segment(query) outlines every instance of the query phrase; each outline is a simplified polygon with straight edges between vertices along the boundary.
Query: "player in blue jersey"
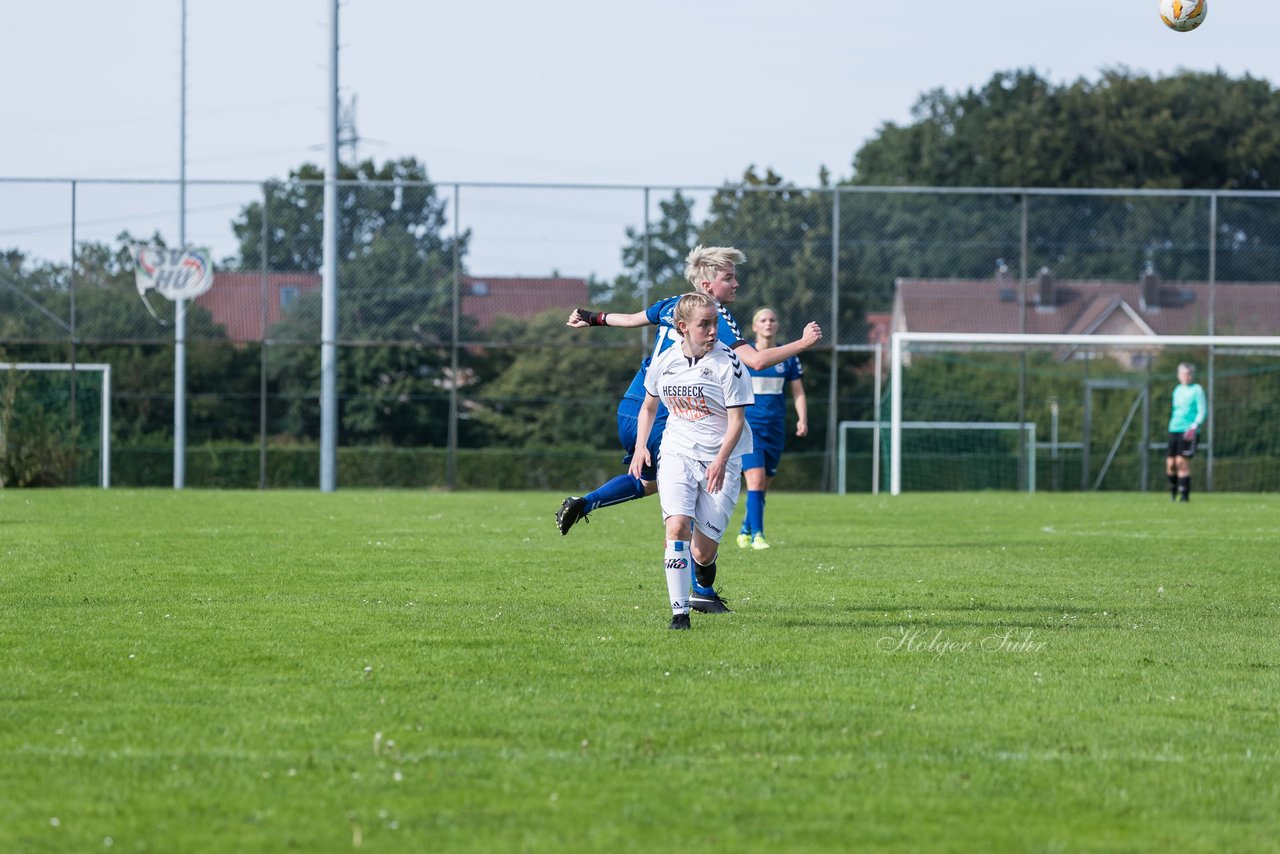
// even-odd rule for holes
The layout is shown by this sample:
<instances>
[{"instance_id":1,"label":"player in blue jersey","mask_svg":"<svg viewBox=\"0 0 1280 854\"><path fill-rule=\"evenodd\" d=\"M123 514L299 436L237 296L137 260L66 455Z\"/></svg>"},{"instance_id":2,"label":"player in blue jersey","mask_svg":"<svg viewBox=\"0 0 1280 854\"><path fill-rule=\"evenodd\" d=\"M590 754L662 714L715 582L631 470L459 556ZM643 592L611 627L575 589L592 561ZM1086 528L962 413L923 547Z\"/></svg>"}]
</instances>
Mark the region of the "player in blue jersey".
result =
<instances>
[{"instance_id":1,"label":"player in blue jersey","mask_svg":"<svg viewBox=\"0 0 1280 854\"><path fill-rule=\"evenodd\" d=\"M1190 363L1182 362L1178 367L1177 373L1179 384L1173 391L1171 413L1168 429L1168 442L1166 468L1172 500L1189 501L1191 488L1190 461L1196 450L1199 429L1207 415L1206 396L1201 386L1193 382L1194 368Z\"/></svg>"},{"instance_id":2,"label":"player in blue jersey","mask_svg":"<svg viewBox=\"0 0 1280 854\"><path fill-rule=\"evenodd\" d=\"M739 285L735 267L747 260L739 250L729 247L707 247L697 246L686 259L686 276L694 289L712 297L718 304L717 340L726 345L749 367L759 368L770 367L809 348L821 340L822 330L816 322L808 324L801 339L765 352L759 351L742 339L737 326L726 306L734 302ZM629 314L574 309L566 324L574 328L601 326L633 328L657 325L653 345L616 410L619 439L625 451L624 462L629 465L635 449L637 417L645 398L643 383L648 366L654 358L679 341L672 316L680 294L658 301L643 311ZM556 515L557 528L563 536L578 521L594 510L651 495L656 491L656 466L659 446L667 415L665 408L660 406L647 446L651 463L645 467L639 479L623 473L583 496L571 496L565 499Z\"/></svg>"},{"instance_id":3,"label":"player in blue jersey","mask_svg":"<svg viewBox=\"0 0 1280 854\"><path fill-rule=\"evenodd\" d=\"M764 535L764 516L766 492L777 471L786 438L786 389L790 389L797 414L796 435L802 437L808 434L807 401L802 381L803 371L797 356L765 369L750 369L755 403L746 409L746 418L753 435L753 451L743 457L742 468L748 490L746 512L737 541L739 547L759 550L771 548ZM772 308L760 308L753 317L752 329L756 336L755 345L758 351L774 349L778 326L777 314Z\"/></svg>"}]
</instances>

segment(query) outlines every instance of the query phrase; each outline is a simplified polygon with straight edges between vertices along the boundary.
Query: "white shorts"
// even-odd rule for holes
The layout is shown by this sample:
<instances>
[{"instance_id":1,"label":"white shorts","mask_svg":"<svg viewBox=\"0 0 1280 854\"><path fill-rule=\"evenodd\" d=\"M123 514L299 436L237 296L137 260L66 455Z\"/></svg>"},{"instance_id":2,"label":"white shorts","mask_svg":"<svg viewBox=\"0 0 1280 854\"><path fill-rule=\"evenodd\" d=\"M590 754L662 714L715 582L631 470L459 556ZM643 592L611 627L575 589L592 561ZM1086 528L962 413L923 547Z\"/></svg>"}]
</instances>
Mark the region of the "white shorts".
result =
<instances>
[{"instance_id":1,"label":"white shorts","mask_svg":"<svg viewBox=\"0 0 1280 854\"><path fill-rule=\"evenodd\" d=\"M732 458L726 465L722 489L715 494L707 493L706 473L709 463L690 459L678 454L663 454L658 468L657 481L660 502L664 520L673 515L691 516L699 531L716 542L720 542L736 506L739 494L741 475L741 457Z\"/></svg>"}]
</instances>

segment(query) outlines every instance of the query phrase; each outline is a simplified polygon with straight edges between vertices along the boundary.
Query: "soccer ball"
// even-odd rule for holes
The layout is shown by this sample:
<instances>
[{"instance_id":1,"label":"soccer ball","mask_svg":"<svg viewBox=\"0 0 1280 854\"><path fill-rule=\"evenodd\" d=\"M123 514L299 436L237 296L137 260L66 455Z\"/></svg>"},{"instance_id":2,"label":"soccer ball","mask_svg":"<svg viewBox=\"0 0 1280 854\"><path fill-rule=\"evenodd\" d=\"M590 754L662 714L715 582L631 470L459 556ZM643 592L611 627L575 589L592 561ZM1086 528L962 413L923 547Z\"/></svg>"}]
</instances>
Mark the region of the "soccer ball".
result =
<instances>
[{"instance_id":1,"label":"soccer ball","mask_svg":"<svg viewBox=\"0 0 1280 854\"><path fill-rule=\"evenodd\" d=\"M1160 17L1169 28L1179 32L1188 32L1200 26L1203 22L1207 13L1207 0L1160 0Z\"/></svg>"}]
</instances>

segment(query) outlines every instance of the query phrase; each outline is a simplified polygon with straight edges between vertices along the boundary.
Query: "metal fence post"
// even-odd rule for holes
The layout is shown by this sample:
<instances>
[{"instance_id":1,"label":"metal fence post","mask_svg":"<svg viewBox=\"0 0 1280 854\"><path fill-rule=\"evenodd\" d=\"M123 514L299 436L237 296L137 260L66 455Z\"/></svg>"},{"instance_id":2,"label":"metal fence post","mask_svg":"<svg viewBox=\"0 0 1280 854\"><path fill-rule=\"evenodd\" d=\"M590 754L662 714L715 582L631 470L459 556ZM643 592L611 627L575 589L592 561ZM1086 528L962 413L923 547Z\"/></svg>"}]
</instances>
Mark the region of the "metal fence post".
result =
<instances>
[{"instance_id":1,"label":"metal fence post","mask_svg":"<svg viewBox=\"0 0 1280 854\"><path fill-rule=\"evenodd\" d=\"M1020 227L1020 281L1018 302L1019 306L1019 334L1027 334L1027 306L1029 222L1029 195L1024 192L1021 197ZM1026 390L1027 356L1025 347L1019 350L1019 360L1017 414L1018 423L1026 424ZM1029 446L1023 443L1018 455L1017 483L1023 483L1028 467L1035 468L1034 442Z\"/></svg>"},{"instance_id":2,"label":"metal fence post","mask_svg":"<svg viewBox=\"0 0 1280 854\"><path fill-rule=\"evenodd\" d=\"M76 309L76 263L77 255L76 242L77 196L77 183L73 180L70 185L71 221L71 258L68 287L69 291L69 350L71 370L70 375L70 428L73 441L68 482L75 484L74 474L76 465L75 443L77 418L77 379L76 366L77 358ZM100 453L107 452L104 447Z\"/></svg>"},{"instance_id":3,"label":"metal fence post","mask_svg":"<svg viewBox=\"0 0 1280 854\"><path fill-rule=\"evenodd\" d=\"M641 278L641 311L645 310L649 305L652 281L650 254L651 240L650 201L650 187L645 187L643 191L643 223L644 233L642 245L643 268ZM648 328L642 327L639 331L639 336L638 340L640 352L644 352L649 333Z\"/></svg>"},{"instance_id":4,"label":"metal fence post","mask_svg":"<svg viewBox=\"0 0 1280 854\"><path fill-rule=\"evenodd\" d=\"M839 272L840 192L838 185L833 187L832 216L832 239L830 343L831 360L828 398L827 449L824 477L824 485L829 492L836 489L835 467L843 464L843 460L836 460L836 434L838 430L837 404L838 393L839 295L838 278Z\"/></svg>"},{"instance_id":5,"label":"metal fence post","mask_svg":"<svg viewBox=\"0 0 1280 854\"><path fill-rule=\"evenodd\" d=\"M880 491L880 465L882 426L882 378L884 341L877 341L875 346L873 392L874 396L873 413L875 424L872 441L872 495L878 495ZM839 464L844 464L843 457Z\"/></svg>"},{"instance_id":6,"label":"metal fence post","mask_svg":"<svg viewBox=\"0 0 1280 854\"><path fill-rule=\"evenodd\" d=\"M1208 407L1206 433L1208 447L1206 457L1206 477L1205 490L1212 493L1214 468L1215 350L1211 345L1208 349L1207 364L1208 386ZM1210 197L1209 224L1208 317L1208 335L1215 335L1216 259L1217 206L1218 196L1214 192Z\"/></svg>"},{"instance_id":7,"label":"metal fence post","mask_svg":"<svg viewBox=\"0 0 1280 854\"><path fill-rule=\"evenodd\" d=\"M1150 471L1150 412L1151 360L1147 359L1145 370L1144 384L1142 390L1142 425L1140 441L1140 491L1145 492L1149 491Z\"/></svg>"},{"instance_id":8,"label":"metal fence post","mask_svg":"<svg viewBox=\"0 0 1280 854\"><path fill-rule=\"evenodd\" d=\"M456 489L458 430L458 407L460 312L460 185L455 184L453 204L454 236L452 257L453 263L450 358L449 405L446 460L446 488L452 490Z\"/></svg>"},{"instance_id":9,"label":"metal fence post","mask_svg":"<svg viewBox=\"0 0 1280 854\"><path fill-rule=\"evenodd\" d=\"M268 247L269 239L269 206L271 194L271 182L264 182L263 189L262 221L260 239L261 293L262 325L260 334L259 389L260 402L259 409L259 490L266 489L267 442L268 419L267 415L268 369L267 347L269 314L269 290L268 273L270 264Z\"/></svg>"}]
</instances>

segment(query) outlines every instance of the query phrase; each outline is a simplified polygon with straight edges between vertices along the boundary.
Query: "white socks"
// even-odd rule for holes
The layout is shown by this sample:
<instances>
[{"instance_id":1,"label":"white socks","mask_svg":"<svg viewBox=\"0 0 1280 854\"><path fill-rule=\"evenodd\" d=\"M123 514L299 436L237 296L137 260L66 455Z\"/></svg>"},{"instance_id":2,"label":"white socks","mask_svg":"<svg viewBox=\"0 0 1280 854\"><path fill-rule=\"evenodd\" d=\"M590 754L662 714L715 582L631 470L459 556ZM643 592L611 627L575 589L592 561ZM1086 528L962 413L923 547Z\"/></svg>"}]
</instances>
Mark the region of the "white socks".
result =
<instances>
[{"instance_id":1,"label":"white socks","mask_svg":"<svg viewBox=\"0 0 1280 854\"><path fill-rule=\"evenodd\" d=\"M665 553L665 571L668 590L673 614L688 614L690 609L689 602L693 571L691 548L691 541L667 541Z\"/></svg>"}]
</instances>

